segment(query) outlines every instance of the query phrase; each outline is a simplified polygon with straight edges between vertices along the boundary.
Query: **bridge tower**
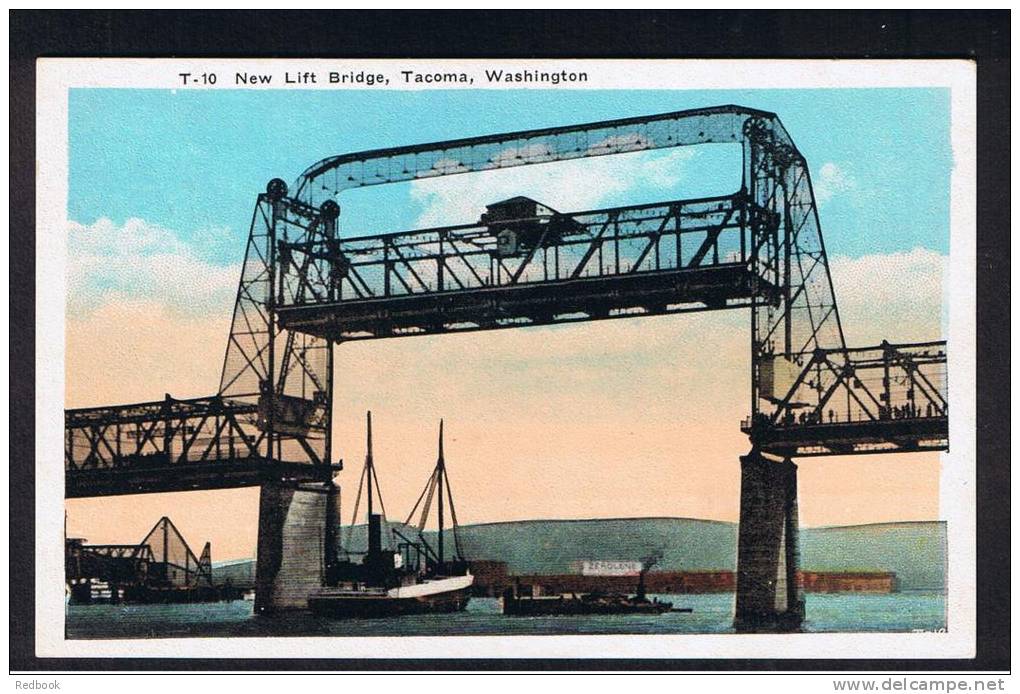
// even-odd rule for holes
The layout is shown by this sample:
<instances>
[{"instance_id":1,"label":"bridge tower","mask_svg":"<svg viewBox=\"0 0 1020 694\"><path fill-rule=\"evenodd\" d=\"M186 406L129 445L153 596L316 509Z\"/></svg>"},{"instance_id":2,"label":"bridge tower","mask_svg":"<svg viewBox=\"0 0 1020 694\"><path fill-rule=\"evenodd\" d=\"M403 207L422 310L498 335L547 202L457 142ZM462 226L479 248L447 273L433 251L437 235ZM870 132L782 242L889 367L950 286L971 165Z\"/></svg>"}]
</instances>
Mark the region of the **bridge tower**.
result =
<instances>
[{"instance_id":1,"label":"bridge tower","mask_svg":"<svg viewBox=\"0 0 1020 694\"><path fill-rule=\"evenodd\" d=\"M286 182L274 178L258 198L250 229L218 396L256 405L269 473L261 479L256 567L256 613L307 608L307 596L321 585L331 563L335 561L340 492L332 477L341 466L332 463L332 419L333 345L330 340L286 329L277 322L278 305L285 300L302 301L302 292L289 296L281 268L288 267L287 243L334 240L339 206L333 201L314 211L288 199ZM287 472L274 475L272 471L281 460L291 463Z\"/></svg>"}]
</instances>

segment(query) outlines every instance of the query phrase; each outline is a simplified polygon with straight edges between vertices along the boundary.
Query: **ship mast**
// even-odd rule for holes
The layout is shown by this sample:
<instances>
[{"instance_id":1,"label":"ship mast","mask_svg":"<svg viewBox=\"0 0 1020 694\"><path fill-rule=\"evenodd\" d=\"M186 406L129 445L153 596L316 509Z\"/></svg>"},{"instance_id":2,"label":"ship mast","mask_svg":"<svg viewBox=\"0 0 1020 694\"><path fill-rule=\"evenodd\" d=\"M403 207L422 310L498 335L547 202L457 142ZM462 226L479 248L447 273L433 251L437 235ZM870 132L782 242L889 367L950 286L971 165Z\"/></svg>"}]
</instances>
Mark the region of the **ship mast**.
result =
<instances>
[{"instance_id":1,"label":"ship mast","mask_svg":"<svg viewBox=\"0 0 1020 694\"><path fill-rule=\"evenodd\" d=\"M345 546L350 548L353 531L356 524L361 503L363 490L367 491L367 522L370 537L374 511L374 497L378 496L381 513L380 522L384 522L386 517L385 507L374 465L373 451L371 410L366 415L367 429L367 435L365 464L362 470L355 499L353 512L350 525L347 532L347 539ZM365 485L367 480L367 490Z\"/></svg>"},{"instance_id":2,"label":"ship mast","mask_svg":"<svg viewBox=\"0 0 1020 694\"><path fill-rule=\"evenodd\" d=\"M372 426L371 411L367 411L367 439L365 467L367 476L367 514L368 522L371 522L371 518L373 513L373 486L374 468L372 448Z\"/></svg>"},{"instance_id":3,"label":"ship mast","mask_svg":"<svg viewBox=\"0 0 1020 694\"><path fill-rule=\"evenodd\" d=\"M438 546L431 556L441 571L445 563L445 538L446 530L445 523L448 508L454 536L455 560L463 560L458 531L458 523L446 466L444 452L444 421L440 420L437 463L422 492L407 518L404 525L410 525L420 507L421 511L417 524L418 535L426 546L423 535L433 500L438 494L438 531L437 538Z\"/></svg>"},{"instance_id":4,"label":"ship mast","mask_svg":"<svg viewBox=\"0 0 1020 694\"><path fill-rule=\"evenodd\" d=\"M438 492L439 492L438 505L438 560L441 567L444 563L444 487L445 465L443 449L443 420L440 421L438 451L437 470Z\"/></svg>"}]
</instances>

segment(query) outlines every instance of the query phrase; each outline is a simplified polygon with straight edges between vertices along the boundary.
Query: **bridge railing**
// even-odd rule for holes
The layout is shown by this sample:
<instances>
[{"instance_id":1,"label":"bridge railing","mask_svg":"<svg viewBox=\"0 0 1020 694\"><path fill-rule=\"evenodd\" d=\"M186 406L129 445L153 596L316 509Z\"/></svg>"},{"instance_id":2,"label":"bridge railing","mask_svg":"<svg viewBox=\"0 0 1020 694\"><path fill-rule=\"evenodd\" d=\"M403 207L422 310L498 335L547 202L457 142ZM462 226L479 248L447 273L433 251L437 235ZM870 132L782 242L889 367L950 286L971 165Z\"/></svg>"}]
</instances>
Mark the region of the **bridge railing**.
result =
<instances>
[{"instance_id":1,"label":"bridge railing","mask_svg":"<svg viewBox=\"0 0 1020 694\"><path fill-rule=\"evenodd\" d=\"M734 195L565 214L558 213L515 219L345 239L325 239L279 244L279 307L385 298L593 278L730 265L747 265L750 252L749 212L744 195Z\"/></svg>"}]
</instances>

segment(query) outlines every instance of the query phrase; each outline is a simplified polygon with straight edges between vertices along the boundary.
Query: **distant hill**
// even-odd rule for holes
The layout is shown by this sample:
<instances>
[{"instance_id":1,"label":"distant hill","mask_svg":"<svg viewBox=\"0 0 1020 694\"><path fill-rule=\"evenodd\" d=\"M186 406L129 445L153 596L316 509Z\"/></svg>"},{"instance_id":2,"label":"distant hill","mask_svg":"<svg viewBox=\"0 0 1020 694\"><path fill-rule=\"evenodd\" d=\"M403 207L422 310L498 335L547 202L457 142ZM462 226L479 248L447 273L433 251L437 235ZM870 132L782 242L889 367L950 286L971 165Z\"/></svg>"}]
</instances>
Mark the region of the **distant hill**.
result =
<instances>
[{"instance_id":1,"label":"distant hill","mask_svg":"<svg viewBox=\"0 0 1020 694\"><path fill-rule=\"evenodd\" d=\"M808 570L829 571L860 569L894 571L899 578L902 590L943 590L945 586L947 555L946 523L938 521L925 521L811 528L801 531L801 554L803 568Z\"/></svg>"},{"instance_id":2,"label":"distant hill","mask_svg":"<svg viewBox=\"0 0 1020 694\"><path fill-rule=\"evenodd\" d=\"M663 553L657 570L736 569L737 524L682 518L647 518L640 519L523 521L466 526L461 529L462 550L469 558L506 560L510 572L518 574L569 573L573 562L589 559L637 560L657 552ZM895 571L904 590L942 589L945 584L946 543L944 522L907 522L800 529L801 569L817 571L867 570Z\"/></svg>"},{"instance_id":3,"label":"distant hill","mask_svg":"<svg viewBox=\"0 0 1020 694\"><path fill-rule=\"evenodd\" d=\"M585 560L635 560L662 552L658 570L736 569L737 524L684 518L634 518L626 519L516 521L462 526L459 531L463 550L468 559L506 561L511 574L554 574L571 572L573 562ZM945 522L927 521L813 528L801 528L801 562L803 570L822 571L866 570L896 572L903 590L943 590L945 585L946 535ZM355 528L350 541L352 551L365 549L364 525ZM239 574L242 566L235 563L230 569L214 567L216 575ZM452 538L447 533L446 551L453 551ZM434 544L434 533L426 533L426 538Z\"/></svg>"},{"instance_id":4,"label":"distant hill","mask_svg":"<svg viewBox=\"0 0 1020 694\"><path fill-rule=\"evenodd\" d=\"M662 570L681 569L715 569L730 568L734 563L737 538L737 525L729 523L681 518L646 518L642 519L578 520L547 520L498 523L464 526L460 531L465 556L474 559L493 559L507 562L509 571L514 574L559 574L571 572L573 562L602 559L637 560L661 552L662 557L657 568Z\"/></svg>"},{"instance_id":5,"label":"distant hill","mask_svg":"<svg viewBox=\"0 0 1020 694\"><path fill-rule=\"evenodd\" d=\"M255 561L251 559L244 559L219 562L213 562L212 571L214 584L229 583L234 586L244 587L253 586L255 579Z\"/></svg>"}]
</instances>

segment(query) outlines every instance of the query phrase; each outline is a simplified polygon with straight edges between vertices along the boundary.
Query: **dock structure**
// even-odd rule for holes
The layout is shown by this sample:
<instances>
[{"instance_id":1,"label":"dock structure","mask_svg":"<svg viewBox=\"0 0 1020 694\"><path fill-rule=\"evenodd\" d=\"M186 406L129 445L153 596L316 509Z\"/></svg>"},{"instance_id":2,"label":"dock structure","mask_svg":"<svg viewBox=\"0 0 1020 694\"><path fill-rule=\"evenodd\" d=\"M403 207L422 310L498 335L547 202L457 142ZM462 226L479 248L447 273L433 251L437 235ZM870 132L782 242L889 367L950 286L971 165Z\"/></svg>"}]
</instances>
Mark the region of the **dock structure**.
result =
<instances>
[{"instance_id":1,"label":"dock structure","mask_svg":"<svg viewBox=\"0 0 1020 694\"><path fill-rule=\"evenodd\" d=\"M807 162L775 113L730 105L640 117L507 133L331 156L310 166L292 186L274 178L256 199L218 393L185 419L170 407L97 408L67 412L66 489L79 496L247 485L261 486L257 583L287 587L256 595L259 613L304 606L303 593L319 581L336 549L330 527L336 506L333 474L340 468L331 451L334 348L343 342L719 310L744 310L750 316L750 413L741 425L751 448L743 458L735 624L745 630L796 628L804 612L798 582L796 457L947 450L946 343L903 344L890 341L858 350L845 342ZM741 186L727 195L563 212L528 198L480 202L478 223L355 237L341 235L339 197L355 188L711 143L741 148Z\"/></svg>"},{"instance_id":2,"label":"dock structure","mask_svg":"<svg viewBox=\"0 0 1020 694\"><path fill-rule=\"evenodd\" d=\"M200 555L196 555L169 517L162 517L138 544L87 544L83 538L66 538L65 543L65 577L74 601L86 603L97 599L113 602L127 601L144 602L182 602L194 600L207 600L217 596L213 579L210 542L206 542Z\"/></svg>"},{"instance_id":3,"label":"dock structure","mask_svg":"<svg viewBox=\"0 0 1020 694\"><path fill-rule=\"evenodd\" d=\"M530 587L534 595L554 595L568 593L635 593L638 581L637 577L630 575L586 575L579 573L536 573L510 574L506 562L490 560L470 561L472 573L475 577L475 593L490 597L499 597L508 588L517 584ZM861 593L882 594L898 592L900 582L895 572L884 570L832 571L800 570L794 578L805 593ZM691 594L732 593L736 591L736 573L731 569L675 570L666 569L650 571L645 576L647 593L663 595Z\"/></svg>"}]
</instances>

